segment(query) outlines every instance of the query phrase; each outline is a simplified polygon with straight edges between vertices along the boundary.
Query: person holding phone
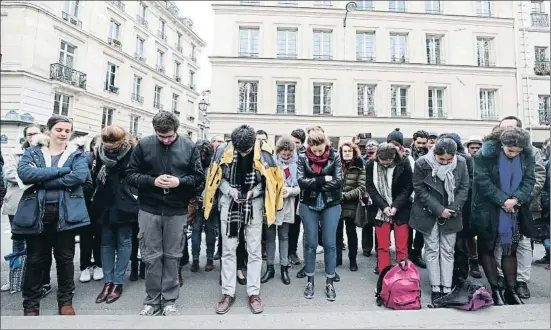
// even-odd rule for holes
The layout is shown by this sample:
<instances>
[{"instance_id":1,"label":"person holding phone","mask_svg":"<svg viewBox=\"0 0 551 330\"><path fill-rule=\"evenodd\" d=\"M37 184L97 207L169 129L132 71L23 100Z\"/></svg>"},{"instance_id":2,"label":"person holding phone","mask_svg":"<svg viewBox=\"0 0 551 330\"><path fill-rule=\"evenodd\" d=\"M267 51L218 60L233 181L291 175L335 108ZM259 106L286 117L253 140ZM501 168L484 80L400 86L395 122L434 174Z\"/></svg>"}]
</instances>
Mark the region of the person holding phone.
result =
<instances>
[{"instance_id":1,"label":"person holding phone","mask_svg":"<svg viewBox=\"0 0 551 330\"><path fill-rule=\"evenodd\" d=\"M178 135L179 120L172 112L160 111L152 119L155 134L141 139L133 152L126 172L128 184L138 188L139 209L138 220L140 230L138 236L142 260L146 265L145 284L146 296L140 316L149 316L161 314L168 316L178 314L175 302L179 297L178 269L184 246L187 239L184 230L187 220L189 199L195 196L195 188L204 180L199 149L188 137Z\"/></svg>"},{"instance_id":2,"label":"person holding phone","mask_svg":"<svg viewBox=\"0 0 551 330\"><path fill-rule=\"evenodd\" d=\"M409 223L412 228L422 233L425 241L425 256L432 292L431 299L433 301L451 292L453 277L456 234L463 229L462 216L462 210L468 197L469 187L469 176L465 159L457 156L457 144L452 138L439 138L432 149L428 151L427 155L418 159L415 163L413 178L413 184L415 196L412 207Z\"/></svg>"}]
</instances>

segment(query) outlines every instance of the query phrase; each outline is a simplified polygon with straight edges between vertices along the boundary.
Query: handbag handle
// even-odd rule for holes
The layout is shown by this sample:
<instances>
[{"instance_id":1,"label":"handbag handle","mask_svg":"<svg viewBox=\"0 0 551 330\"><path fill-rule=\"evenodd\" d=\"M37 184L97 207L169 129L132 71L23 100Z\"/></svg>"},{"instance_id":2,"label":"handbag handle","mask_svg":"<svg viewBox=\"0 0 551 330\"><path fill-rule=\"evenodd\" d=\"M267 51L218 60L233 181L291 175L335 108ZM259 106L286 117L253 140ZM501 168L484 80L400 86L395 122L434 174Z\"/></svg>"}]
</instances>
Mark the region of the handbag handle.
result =
<instances>
[{"instance_id":1,"label":"handbag handle","mask_svg":"<svg viewBox=\"0 0 551 330\"><path fill-rule=\"evenodd\" d=\"M406 271L409 267L409 260L405 259L404 259L402 260L401 260L398 264L400 268L402 271Z\"/></svg>"}]
</instances>

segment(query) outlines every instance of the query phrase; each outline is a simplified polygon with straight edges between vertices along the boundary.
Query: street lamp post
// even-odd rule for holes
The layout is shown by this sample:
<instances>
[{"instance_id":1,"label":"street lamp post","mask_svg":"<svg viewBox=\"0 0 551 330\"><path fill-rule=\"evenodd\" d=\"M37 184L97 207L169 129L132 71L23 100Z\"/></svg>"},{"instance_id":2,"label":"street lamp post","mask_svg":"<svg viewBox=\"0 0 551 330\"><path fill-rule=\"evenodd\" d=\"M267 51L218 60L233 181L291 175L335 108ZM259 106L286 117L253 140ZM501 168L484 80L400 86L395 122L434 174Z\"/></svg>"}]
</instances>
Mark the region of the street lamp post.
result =
<instances>
[{"instance_id":1,"label":"street lamp post","mask_svg":"<svg viewBox=\"0 0 551 330\"><path fill-rule=\"evenodd\" d=\"M346 11L345 16L343 22L343 27L346 27L347 16L349 12L354 11L356 10L357 6L356 2L352 1L346 4Z\"/></svg>"}]
</instances>

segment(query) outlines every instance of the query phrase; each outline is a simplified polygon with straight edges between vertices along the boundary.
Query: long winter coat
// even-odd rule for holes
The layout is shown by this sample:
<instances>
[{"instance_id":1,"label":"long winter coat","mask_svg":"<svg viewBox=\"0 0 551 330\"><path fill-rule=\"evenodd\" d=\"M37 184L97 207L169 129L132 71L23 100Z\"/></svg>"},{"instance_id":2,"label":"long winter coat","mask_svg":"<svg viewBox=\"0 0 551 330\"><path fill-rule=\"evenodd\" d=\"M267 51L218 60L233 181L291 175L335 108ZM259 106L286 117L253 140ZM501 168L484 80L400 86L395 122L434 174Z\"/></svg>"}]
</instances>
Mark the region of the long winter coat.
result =
<instances>
[{"instance_id":1,"label":"long winter coat","mask_svg":"<svg viewBox=\"0 0 551 330\"><path fill-rule=\"evenodd\" d=\"M493 241L497 238L499 212L505 201L511 197L500 189L499 170L499 156L502 149L501 141L489 140L483 143L482 147L477 153L474 158L474 178L472 204L472 211L470 225L471 231L481 239ZM522 234L528 237L535 237L535 230L530 209L530 203L532 199L532 191L536 181L535 176L535 156L532 148L526 148L520 153L523 176L520 184L513 196L517 198L519 202L519 229Z\"/></svg>"},{"instance_id":2,"label":"long winter coat","mask_svg":"<svg viewBox=\"0 0 551 330\"><path fill-rule=\"evenodd\" d=\"M439 230L442 235L447 235L459 232L463 229L462 212L469 194L469 177L465 157L457 156L457 164L453 172L455 180L455 186L454 201L452 205L448 205L448 200L445 190L443 181L436 177L432 177L432 169L424 157L418 159L415 163L415 168L413 178L413 184L415 196L411 212L409 226L425 235L429 235L441 214L445 208L456 211L455 215L447 219L439 226Z\"/></svg>"},{"instance_id":3,"label":"long winter coat","mask_svg":"<svg viewBox=\"0 0 551 330\"><path fill-rule=\"evenodd\" d=\"M397 212L393 219L396 225L408 224L411 207L410 197L413 191L412 180L412 170L408 158L401 159L398 155L395 161L396 165L393 173L392 184L392 205L388 205L385 199L379 194L373 181L373 172L377 162L376 158L368 160L366 167L366 188L373 204L368 207L369 219L374 222L373 224L377 226L381 226L383 221L375 220L377 213L379 209L383 210L388 206L397 208Z\"/></svg>"},{"instance_id":4,"label":"long winter coat","mask_svg":"<svg viewBox=\"0 0 551 330\"><path fill-rule=\"evenodd\" d=\"M355 219L357 207L360 196L362 196L365 191L365 182L366 180L363 161L360 157L352 161L353 162L348 169L343 179L343 200L341 204L342 208L341 218Z\"/></svg>"}]
</instances>

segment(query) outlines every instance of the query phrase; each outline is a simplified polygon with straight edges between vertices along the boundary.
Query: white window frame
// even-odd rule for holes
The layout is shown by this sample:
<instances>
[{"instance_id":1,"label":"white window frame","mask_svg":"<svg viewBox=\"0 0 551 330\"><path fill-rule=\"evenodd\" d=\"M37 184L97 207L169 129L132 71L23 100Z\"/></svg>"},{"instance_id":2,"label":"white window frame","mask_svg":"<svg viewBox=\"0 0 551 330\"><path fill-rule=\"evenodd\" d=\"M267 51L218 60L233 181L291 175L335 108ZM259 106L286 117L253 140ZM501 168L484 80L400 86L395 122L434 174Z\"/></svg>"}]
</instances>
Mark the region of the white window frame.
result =
<instances>
[{"instance_id":1,"label":"white window frame","mask_svg":"<svg viewBox=\"0 0 551 330\"><path fill-rule=\"evenodd\" d=\"M492 16L492 11L493 7L492 4L492 0L476 0L476 12L477 16L490 17Z\"/></svg>"},{"instance_id":2,"label":"white window frame","mask_svg":"<svg viewBox=\"0 0 551 330\"><path fill-rule=\"evenodd\" d=\"M78 0L66 0L65 3L65 10L67 14L72 17L77 18L79 17L80 1Z\"/></svg>"},{"instance_id":3,"label":"white window frame","mask_svg":"<svg viewBox=\"0 0 551 330\"><path fill-rule=\"evenodd\" d=\"M333 30L313 30L313 59L320 59L331 60L333 57L333 49L332 44ZM319 47L316 46L316 38L319 37ZM327 49L327 54L325 49L328 44L329 51ZM318 54L315 50L319 50Z\"/></svg>"},{"instance_id":4,"label":"white window frame","mask_svg":"<svg viewBox=\"0 0 551 330\"><path fill-rule=\"evenodd\" d=\"M115 113L116 109L105 106L103 106L103 111L102 116L101 127L102 129L105 127L113 125Z\"/></svg>"},{"instance_id":5,"label":"white window frame","mask_svg":"<svg viewBox=\"0 0 551 330\"><path fill-rule=\"evenodd\" d=\"M313 106L312 110L313 115L333 115L332 109L333 83L313 83ZM316 95L319 95L319 104L316 104ZM319 113L316 113L315 107L318 106L319 108ZM318 89L319 94L316 94L316 89Z\"/></svg>"},{"instance_id":6,"label":"white window frame","mask_svg":"<svg viewBox=\"0 0 551 330\"><path fill-rule=\"evenodd\" d=\"M159 31L160 31L163 38L166 36L166 22L164 20L160 19L159 20Z\"/></svg>"},{"instance_id":7,"label":"white window frame","mask_svg":"<svg viewBox=\"0 0 551 330\"><path fill-rule=\"evenodd\" d=\"M480 109L481 115L481 119L486 120L497 120L497 109L496 104L497 96L496 98L497 90L495 89L480 89L479 93Z\"/></svg>"},{"instance_id":8,"label":"white window frame","mask_svg":"<svg viewBox=\"0 0 551 330\"><path fill-rule=\"evenodd\" d=\"M376 90L377 86L372 84L358 83L356 88L357 96L357 112L359 116L375 116L375 112L376 100L375 101L376 94Z\"/></svg>"},{"instance_id":9,"label":"white window frame","mask_svg":"<svg viewBox=\"0 0 551 330\"><path fill-rule=\"evenodd\" d=\"M147 7L144 3L140 2L138 8L138 16L145 20L146 19Z\"/></svg>"},{"instance_id":10,"label":"white window frame","mask_svg":"<svg viewBox=\"0 0 551 330\"><path fill-rule=\"evenodd\" d=\"M297 48L298 40L298 28L277 28L277 58L296 58L298 50ZM293 36L294 38L294 43L293 40Z\"/></svg>"},{"instance_id":11,"label":"white window frame","mask_svg":"<svg viewBox=\"0 0 551 330\"><path fill-rule=\"evenodd\" d=\"M165 53L162 50L158 49L157 50L157 63L156 63L158 67L164 69L164 57Z\"/></svg>"},{"instance_id":12,"label":"white window frame","mask_svg":"<svg viewBox=\"0 0 551 330\"><path fill-rule=\"evenodd\" d=\"M187 104L186 115L189 117L194 117L194 108L195 106L193 101L189 100L188 99Z\"/></svg>"},{"instance_id":13,"label":"white window frame","mask_svg":"<svg viewBox=\"0 0 551 330\"><path fill-rule=\"evenodd\" d=\"M258 110L258 101L259 81L251 80L238 80L238 113L256 113ZM244 93L243 97L241 95L242 91ZM241 98L243 98L243 102L242 103Z\"/></svg>"},{"instance_id":14,"label":"white window frame","mask_svg":"<svg viewBox=\"0 0 551 330\"><path fill-rule=\"evenodd\" d=\"M135 94L137 96L142 96L142 86L143 78L137 75L134 75L133 86L133 94Z\"/></svg>"},{"instance_id":15,"label":"white window frame","mask_svg":"<svg viewBox=\"0 0 551 330\"><path fill-rule=\"evenodd\" d=\"M72 69L74 68L76 51L77 47L69 43L64 40L61 40L60 45L60 54L59 63L63 65ZM71 65L68 65L67 58L72 58ZM69 47L73 47L73 53L69 52ZM65 47L62 46L65 45Z\"/></svg>"},{"instance_id":16,"label":"white window frame","mask_svg":"<svg viewBox=\"0 0 551 330\"><path fill-rule=\"evenodd\" d=\"M172 98L172 112L180 112L179 107L179 103L180 95L173 93Z\"/></svg>"},{"instance_id":17,"label":"white window frame","mask_svg":"<svg viewBox=\"0 0 551 330\"><path fill-rule=\"evenodd\" d=\"M181 78L180 74L181 64L178 60L175 60L174 63L174 73L175 77L177 77Z\"/></svg>"},{"instance_id":18,"label":"white window frame","mask_svg":"<svg viewBox=\"0 0 551 330\"><path fill-rule=\"evenodd\" d=\"M441 3L440 0L425 0L425 13L436 14L442 13Z\"/></svg>"},{"instance_id":19,"label":"white window frame","mask_svg":"<svg viewBox=\"0 0 551 330\"><path fill-rule=\"evenodd\" d=\"M239 27L239 57L259 57L260 39L260 29L257 27Z\"/></svg>"},{"instance_id":20,"label":"white window frame","mask_svg":"<svg viewBox=\"0 0 551 330\"><path fill-rule=\"evenodd\" d=\"M376 52L375 47L376 43L375 38L375 32L367 31L358 31L356 34L356 59L360 61L374 61Z\"/></svg>"},{"instance_id":21,"label":"white window frame","mask_svg":"<svg viewBox=\"0 0 551 330\"><path fill-rule=\"evenodd\" d=\"M139 134L140 122L141 118L139 115L131 114L130 117L130 123L129 132L130 134L135 136Z\"/></svg>"},{"instance_id":22,"label":"white window frame","mask_svg":"<svg viewBox=\"0 0 551 330\"><path fill-rule=\"evenodd\" d=\"M391 117L409 117L409 92L410 86L400 85L392 85L390 94L391 100L390 105L391 103ZM401 92L406 91L403 93Z\"/></svg>"},{"instance_id":23,"label":"white window frame","mask_svg":"<svg viewBox=\"0 0 551 330\"><path fill-rule=\"evenodd\" d=\"M545 2L543 1L531 1L532 6L531 11L531 13L538 14L544 14L546 13L545 8Z\"/></svg>"},{"instance_id":24,"label":"white window frame","mask_svg":"<svg viewBox=\"0 0 551 330\"><path fill-rule=\"evenodd\" d=\"M493 54L494 42L494 38L490 37L477 37L477 65L480 67L485 67L494 66L494 58ZM487 43L488 47L486 48L484 47L484 43Z\"/></svg>"},{"instance_id":25,"label":"white window frame","mask_svg":"<svg viewBox=\"0 0 551 330\"><path fill-rule=\"evenodd\" d=\"M114 63L108 62L107 65L105 88L107 90L109 90L109 87L116 87L117 77L118 66Z\"/></svg>"},{"instance_id":26,"label":"white window frame","mask_svg":"<svg viewBox=\"0 0 551 330\"><path fill-rule=\"evenodd\" d=\"M372 10L374 9L373 0L358 0L360 1L355 1L357 6L356 10Z\"/></svg>"},{"instance_id":27,"label":"white window frame","mask_svg":"<svg viewBox=\"0 0 551 330\"><path fill-rule=\"evenodd\" d=\"M72 101L72 97L69 95L57 92L56 91L54 97L53 114L55 114L70 117L71 107ZM63 108L65 104L66 106L66 113L63 113ZM57 103L57 108L56 105L56 101Z\"/></svg>"},{"instance_id":28,"label":"white window frame","mask_svg":"<svg viewBox=\"0 0 551 330\"><path fill-rule=\"evenodd\" d=\"M388 10L391 12L405 12L406 10L406 5L405 0L389 0L389 5Z\"/></svg>"},{"instance_id":29,"label":"white window frame","mask_svg":"<svg viewBox=\"0 0 551 330\"><path fill-rule=\"evenodd\" d=\"M428 113L429 118L445 118L446 116L445 106L446 88L444 87L428 87L428 97L427 101Z\"/></svg>"},{"instance_id":30,"label":"white window frame","mask_svg":"<svg viewBox=\"0 0 551 330\"><path fill-rule=\"evenodd\" d=\"M144 39L138 35L137 34L136 41L136 53L138 57L142 58L144 57L145 43L145 39Z\"/></svg>"},{"instance_id":31,"label":"white window frame","mask_svg":"<svg viewBox=\"0 0 551 330\"><path fill-rule=\"evenodd\" d=\"M406 33L390 33L390 53L391 59L390 57L391 62L396 63L406 63L409 61L408 56L408 49L409 35ZM403 45L402 43L403 40Z\"/></svg>"},{"instance_id":32,"label":"white window frame","mask_svg":"<svg viewBox=\"0 0 551 330\"><path fill-rule=\"evenodd\" d=\"M443 38L441 35L427 35L426 38L427 64L442 64L442 58Z\"/></svg>"},{"instance_id":33,"label":"white window frame","mask_svg":"<svg viewBox=\"0 0 551 330\"><path fill-rule=\"evenodd\" d=\"M296 94L297 83L290 81L282 81L276 83L276 114L296 114L296 100L297 92ZM283 86L283 103L279 103L280 90L280 86ZM294 95L294 101L290 102L289 98L290 94ZM292 93L290 91L291 86L294 88L294 92Z\"/></svg>"},{"instance_id":34,"label":"white window frame","mask_svg":"<svg viewBox=\"0 0 551 330\"><path fill-rule=\"evenodd\" d=\"M155 85L154 88L154 108L160 108L161 104L162 97L162 93L163 87L158 85Z\"/></svg>"},{"instance_id":35,"label":"white window frame","mask_svg":"<svg viewBox=\"0 0 551 330\"><path fill-rule=\"evenodd\" d=\"M109 31L109 38L114 39L120 40L121 30L121 23L120 23L113 19L110 20Z\"/></svg>"}]
</instances>

